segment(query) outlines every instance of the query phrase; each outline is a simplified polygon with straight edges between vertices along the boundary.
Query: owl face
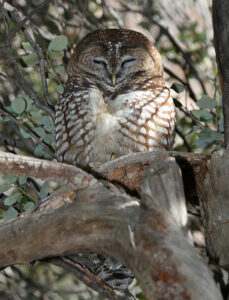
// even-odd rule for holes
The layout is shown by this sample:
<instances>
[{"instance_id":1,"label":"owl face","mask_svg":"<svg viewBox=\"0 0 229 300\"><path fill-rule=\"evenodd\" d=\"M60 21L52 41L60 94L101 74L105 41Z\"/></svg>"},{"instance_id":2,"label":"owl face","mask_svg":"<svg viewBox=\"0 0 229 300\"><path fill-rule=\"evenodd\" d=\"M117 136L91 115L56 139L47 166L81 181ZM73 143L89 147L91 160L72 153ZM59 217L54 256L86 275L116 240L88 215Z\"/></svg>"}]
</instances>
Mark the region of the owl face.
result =
<instances>
[{"instance_id":1,"label":"owl face","mask_svg":"<svg viewBox=\"0 0 229 300\"><path fill-rule=\"evenodd\" d=\"M87 75L94 75L94 80L105 86L111 90L117 88L121 85L126 84L135 76L146 76L150 77L162 75L162 64L158 65L158 60L159 54L151 42L140 33L129 30L109 29L111 30L100 30L88 35L76 48L72 59L72 63L69 64L74 67L69 71L73 74L79 72L82 74L83 71Z\"/></svg>"},{"instance_id":2,"label":"owl face","mask_svg":"<svg viewBox=\"0 0 229 300\"><path fill-rule=\"evenodd\" d=\"M153 71L154 64L152 59L148 53L142 48L129 49L125 47L125 49L121 49L121 44L120 46L118 42L112 46L116 49L113 55L109 55L109 49L104 49L104 46L100 45L89 47L86 48L79 57L78 66L79 70L93 75L98 78L100 82L104 82L109 86L114 87L126 82L131 77L135 74L139 74L148 71Z\"/></svg>"}]
</instances>

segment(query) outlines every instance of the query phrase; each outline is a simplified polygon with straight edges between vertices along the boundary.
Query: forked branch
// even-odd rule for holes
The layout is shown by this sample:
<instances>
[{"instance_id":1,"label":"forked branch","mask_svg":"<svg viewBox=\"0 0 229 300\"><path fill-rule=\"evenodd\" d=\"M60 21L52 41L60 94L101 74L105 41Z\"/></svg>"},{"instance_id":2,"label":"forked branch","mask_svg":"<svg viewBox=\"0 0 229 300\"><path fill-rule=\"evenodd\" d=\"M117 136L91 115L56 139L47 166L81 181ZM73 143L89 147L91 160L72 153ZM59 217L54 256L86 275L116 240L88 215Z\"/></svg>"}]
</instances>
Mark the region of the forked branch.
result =
<instances>
[{"instance_id":1,"label":"forked branch","mask_svg":"<svg viewBox=\"0 0 229 300\"><path fill-rule=\"evenodd\" d=\"M4 153L0 154L0 171L4 171L2 166L9 165L8 171L21 175L28 171L28 166L33 167L33 172L29 171L29 176L42 178L47 177L53 180L59 176L65 184L69 183L70 188L66 188L65 192L60 191L60 197L57 192L50 196L48 202L63 199L68 194L68 203L53 209L39 208L33 212L0 226L0 267L21 263L27 263L47 257L64 256L82 252L93 252L111 256L120 261L132 270L145 292L148 299L209 299L222 299L218 290L207 267L193 247L187 240L185 226L187 219L184 195L180 169L173 159L168 158L165 152L157 152L155 160L145 174L142 185L142 202L119 190L109 183L105 185L91 175L72 166L25 157L21 157Z\"/></svg>"}]
</instances>

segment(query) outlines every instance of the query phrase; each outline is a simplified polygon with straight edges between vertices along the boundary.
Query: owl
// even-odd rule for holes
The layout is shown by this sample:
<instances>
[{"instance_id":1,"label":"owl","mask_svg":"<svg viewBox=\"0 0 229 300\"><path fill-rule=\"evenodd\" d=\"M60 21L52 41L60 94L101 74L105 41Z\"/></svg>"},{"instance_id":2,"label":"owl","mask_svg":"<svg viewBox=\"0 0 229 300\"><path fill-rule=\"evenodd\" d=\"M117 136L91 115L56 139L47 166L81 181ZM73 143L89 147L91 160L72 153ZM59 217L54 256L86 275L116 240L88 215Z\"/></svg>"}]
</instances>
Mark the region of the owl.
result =
<instances>
[{"instance_id":1,"label":"owl","mask_svg":"<svg viewBox=\"0 0 229 300\"><path fill-rule=\"evenodd\" d=\"M151 41L142 34L136 31L121 29L106 29L104 30L97 30L87 35L76 47L70 60L68 71L68 79L65 85L64 91L59 100L56 107L55 125L56 133L56 151L58 161L73 164L84 167L93 162L103 163L108 161L112 158L135 152L153 151L159 148L170 150L173 141L175 116L174 105L170 92L163 79L163 69L162 58Z\"/></svg>"}]
</instances>

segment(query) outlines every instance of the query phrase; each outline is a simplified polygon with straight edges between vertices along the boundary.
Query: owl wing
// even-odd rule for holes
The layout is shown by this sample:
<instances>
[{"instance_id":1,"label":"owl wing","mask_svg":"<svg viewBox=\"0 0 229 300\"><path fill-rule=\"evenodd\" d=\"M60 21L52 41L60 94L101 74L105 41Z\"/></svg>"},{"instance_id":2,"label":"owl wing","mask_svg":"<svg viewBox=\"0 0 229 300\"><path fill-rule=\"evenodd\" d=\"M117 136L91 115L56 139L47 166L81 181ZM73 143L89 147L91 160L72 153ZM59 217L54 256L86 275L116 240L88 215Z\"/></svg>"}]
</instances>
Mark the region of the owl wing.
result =
<instances>
[{"instance_id":1,"label":"owl wing","mask_svg":"<svg viewBox=\"0 0 229 300\"><path fill-rule=\"evenodd\" d=\"M65 87L65 91L59 99L59 101L56 107L56 116L55 120L56 136L56 149L57 157L58 161L74 164L86 165L88 162L88 153L91 149L91 142L93 138L93 124L89 119L87 105L88 107L88 99L89 97L88 90L84 89L76 84L73 79L70 78L67 82Z\"/></svg>"},{"instance_id":2,"label":"owl wing","mask_svg":"<svg viewBox=\"0 0 229 300\"><path fill-rule=\"evenodd\" d=\"M164 148L168 150L171 148L173 142L174 136L175 117L174 104L170 94L170 90L165 87L157 87L150 90L133 91L131 96L127 98L129 103L130 109L127 115L120 120L121 126L120 130L123 136L122 143L131 147L133 152L140 151L151 151L157 148Z\"/></svg>"}]
</instances>

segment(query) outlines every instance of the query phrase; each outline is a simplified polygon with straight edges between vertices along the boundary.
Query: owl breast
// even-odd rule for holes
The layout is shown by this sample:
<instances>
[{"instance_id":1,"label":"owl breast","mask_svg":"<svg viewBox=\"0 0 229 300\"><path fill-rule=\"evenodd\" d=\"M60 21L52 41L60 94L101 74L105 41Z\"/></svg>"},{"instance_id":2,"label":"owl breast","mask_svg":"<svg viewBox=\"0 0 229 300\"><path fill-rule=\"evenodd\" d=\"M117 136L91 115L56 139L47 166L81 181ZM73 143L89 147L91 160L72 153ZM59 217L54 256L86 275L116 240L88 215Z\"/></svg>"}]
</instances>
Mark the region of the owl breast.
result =
<instances>
[{"instance_id":1,"label":"owl breast","mask_svg":"<svg viewBox=\"0 0 229 300\"><path fill-rule=\"evenodd\" d=\"M78 101L80 97L70 97L68 102L64 101L60 110L66 112L66 116L56 124L57 128L64 128L64 132L57 131L57 145L62 144L57 153L59 160L80 165L86 165L90 162L105 162L110 160L112 156L119 156L134 152L152 151L158 148L164 148L168 150L173 141L174 121L174 108L169 89L163 87L158 87L153 90L147 91L143 90L120 94L113 99L107 99L105 102L101 92L97 89L92 89L83 96L84 101L82 106L82 102Z\"/></svg>"}]
</instances>

